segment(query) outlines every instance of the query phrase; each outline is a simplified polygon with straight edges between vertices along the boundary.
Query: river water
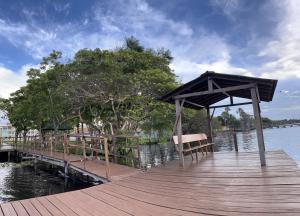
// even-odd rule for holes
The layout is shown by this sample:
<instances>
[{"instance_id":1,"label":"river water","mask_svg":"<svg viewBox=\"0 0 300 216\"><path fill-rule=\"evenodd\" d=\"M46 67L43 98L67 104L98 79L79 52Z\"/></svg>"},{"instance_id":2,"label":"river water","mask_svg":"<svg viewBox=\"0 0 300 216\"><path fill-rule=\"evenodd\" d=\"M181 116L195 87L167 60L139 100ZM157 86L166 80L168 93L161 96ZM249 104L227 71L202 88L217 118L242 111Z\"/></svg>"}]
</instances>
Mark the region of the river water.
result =
<instances>
[{"instance_id":1,"label":"river water","mask_svg":"<svg viewBox=\"0 0 300 216\"><path fill-rule=\"evenodd\" d=\"M35 164L32 162L26 161L28 162L16 163L12 162L8 163L0 163L0 203L17 200L59 193L69 191L85 188L93 185L92 181L85 181L73 178L66 179L60 174L62 170L61 168L41 162Z\"/></svg>"},{"instance_id":2,"label":"river water","mask_svg":"<svg viewBox=\"0 0 300 216\"><path fill-rule=\"evenodd\" d=\"M293 127L265 129L264 134L266 150L283 150L296 161L300 167L300 126L295 126ZM168 144L153 144L155 145L142 146L141 156L142 160L142 165L149 168L160 164L166 161L178 159L178 157L174 150L174 148ZM255 130L244 132L237 132L237 137L238 147L240 152L251 151L258 151L257 139ZM232 134L228 132L218 132L214 138L215 146L215 151L234 151L234 147L233 138Z\"/></svg>"}]
</instances>

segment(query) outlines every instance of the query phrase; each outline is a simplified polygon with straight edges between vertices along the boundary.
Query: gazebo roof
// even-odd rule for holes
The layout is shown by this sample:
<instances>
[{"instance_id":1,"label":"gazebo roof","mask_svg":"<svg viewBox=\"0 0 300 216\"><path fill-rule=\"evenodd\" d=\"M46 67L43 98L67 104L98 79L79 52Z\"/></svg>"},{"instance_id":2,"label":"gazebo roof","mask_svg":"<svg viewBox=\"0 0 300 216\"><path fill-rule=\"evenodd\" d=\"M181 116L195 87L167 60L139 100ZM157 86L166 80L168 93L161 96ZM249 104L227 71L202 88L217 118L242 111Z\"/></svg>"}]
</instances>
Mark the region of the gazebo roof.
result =
<instances>
[{"instance_id":1,"label":"gazebo roof","mask_svg":"<svg viewBox=\"0 0 300 216\"><path fill-rule=\"evenodd\" d=\"M267 102L272 101L275 89L277 84L277 80L243 76L237 75L226 74L216 73L211 71L207 71L197 78L181 86L161 97L160 100L174 104L175 99L186 99L186 103L184 103L184 106L189 108L200 109L204 107L209 107L214 104L226 98L231 97L236 97L248 99L251 99L251 94L249 90L253 86L257 87L259 94L259 100Z\"/></svg>"}]
</instances>

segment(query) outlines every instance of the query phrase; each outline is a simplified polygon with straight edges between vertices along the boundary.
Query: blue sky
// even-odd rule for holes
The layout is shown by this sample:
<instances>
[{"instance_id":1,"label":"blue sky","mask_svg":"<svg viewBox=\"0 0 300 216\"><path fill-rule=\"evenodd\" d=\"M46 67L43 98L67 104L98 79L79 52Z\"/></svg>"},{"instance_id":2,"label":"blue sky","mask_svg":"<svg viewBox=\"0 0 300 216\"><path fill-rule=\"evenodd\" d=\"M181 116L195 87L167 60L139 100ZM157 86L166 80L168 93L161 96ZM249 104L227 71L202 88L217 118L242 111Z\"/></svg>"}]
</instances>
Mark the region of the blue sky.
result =
<instances>
[{"instance_id":1,"label":"blue sky","mask_svg":"<svg viewBox=\"0 0 300 216\"><path fill-rule=\"evenodd\" d=\"M262 104L263 115L274 119L287 118L300 118L300 1L286 0L275 1L267 0L210 0L204 1L192 0L188 1L182 0L128 0L88 1L74 0L70 1L60 0L46 0L42 1L30 0L16 0L12 1L0 0L0 96L5 97L26 83L26 70L37 65L43 56L48 55L53 49L62 51L66 59L71 58L76 51L82 48L95 48L112 49L122 45L125 37L133 36L139 39L144 46L155 48L163 47L169 49L174 57L171 67L182 82L186 82L198 76L207 70L212 70L222 73L228 73L279 79L277 90L273 102ZM252 107L245 107L247 111Z\"/></svg>"}]
</instances>

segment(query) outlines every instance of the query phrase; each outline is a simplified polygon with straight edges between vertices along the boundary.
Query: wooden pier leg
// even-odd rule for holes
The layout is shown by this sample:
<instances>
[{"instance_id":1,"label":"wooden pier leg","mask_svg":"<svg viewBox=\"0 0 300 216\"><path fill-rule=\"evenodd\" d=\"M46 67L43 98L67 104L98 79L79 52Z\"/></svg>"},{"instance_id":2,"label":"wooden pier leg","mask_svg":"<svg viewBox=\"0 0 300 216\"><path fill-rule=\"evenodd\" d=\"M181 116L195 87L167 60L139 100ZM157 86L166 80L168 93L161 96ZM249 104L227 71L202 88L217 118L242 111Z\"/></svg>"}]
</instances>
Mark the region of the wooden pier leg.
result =
<instances>
[{"instance_id":1,"label":"wooden pier leg","mask_svg":"<svg viewBox=\"0 0 300 216\"><path fill-rule=\"evenodd\" d=\"M66 178L68 174L68 167L69 165L67 161L65 161L64 164L64 172Z\"/></svg>"},{"instance_id":2,"label":"wooden pier leg","mask_svg":"<svg viewBox=\"0 0 300 216\"><path fill-rule=\"evenodd\" d=\"M180 166L184 167L184 158L183 151L182 134L182 126L181 111L181 107L180 102L177 98L175 101L176 107L176 119L178 119L177 126L177 130L178 142L179 152Z\"/></svg>"},{"instance_id":3,"label":"wooden pier leg","mask_svg":"<svg viewBox=\"0 0 300 216\"><path fill-rule=\"evenodd\" d=\"M207 112L207 124L208 132L208 136L207 138L209 143L212 143L213 141L212 129L211 124L211 120L210 111L209 107L206 108Z\"/></svg>"},{"instance_id":4,"label":"wooden pier leg","mask_svg":"<svg viewBox=\"0 0 300 216\"><path fill-rule=\"evenodd\" d=\"M237 140L237 136L235 131L233 131L233 138L234 144L235 152L238 152L238 147Z\"/></svg>"},{"instance_id":5,"label":"wooden pier leg","mask_svg":"<svg viewBox=\"0 0 300 216\"><path fill-rule=\"evenodd\" d=\"M262 126L261 120L260 109L258 101L258 97L257 92L255 88L251 88L251 93L253 108L253 110L255 118L256 129L258 144L259 151L260 157L261 166L265 166L266 164L265 153L264 144L264 140Z\"/></svg>"}]
</instances>

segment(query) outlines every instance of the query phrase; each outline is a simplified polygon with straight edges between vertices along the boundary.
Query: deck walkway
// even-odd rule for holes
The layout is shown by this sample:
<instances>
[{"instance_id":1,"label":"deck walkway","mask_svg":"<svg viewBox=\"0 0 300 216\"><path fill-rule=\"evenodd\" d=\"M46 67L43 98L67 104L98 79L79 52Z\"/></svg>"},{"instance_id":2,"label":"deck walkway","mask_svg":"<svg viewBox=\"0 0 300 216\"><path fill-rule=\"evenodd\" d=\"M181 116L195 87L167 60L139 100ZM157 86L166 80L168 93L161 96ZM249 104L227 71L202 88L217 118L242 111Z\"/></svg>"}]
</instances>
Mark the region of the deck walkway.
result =
<instances>
[{"instance_id":1,"label":"deck walkway","mask_svg":"<svg viewBox=\"0 0 300 216\"><path fill-rule=\"evenodd\" d=\"M37 150L18 150L24 152L25 152L36 155L41 155L46 156L50 158L54 158L63 161L68 161L70 165L93 174L97 176L102 177L104 180L106 177L106 166L105 161L101 160L93 159L95 160L83 160L83 157L79 155L72 155L74 154L67 155L63 154L65 153L57 152L53 152ZM118 180L124 177L136 174L140 171L137 169L123 165L112 163L109 164L109 169L110 181Z\"/></svg>"},{"instance_id":2,"label":"deck walkway","mask_svg":"<svg viewBox=\"0 0 300 216\"><path fill-rule=\"evenodd\" d=\"M256 215L300 215L300 172L295 162L281 150L266 153L267 161L267 167L261 169L258 153L214 153L198 163L189 161L185 169L178 167L178 161L171 162L164 166L154 168L147 172L141 172L101 185L81 190L2 204L0 215L18 216L23 215L76 215L91 216L106 215L110 216L117 215Z\"/></svg>"}]
</instances>

